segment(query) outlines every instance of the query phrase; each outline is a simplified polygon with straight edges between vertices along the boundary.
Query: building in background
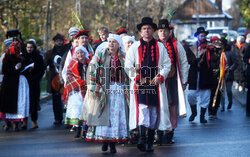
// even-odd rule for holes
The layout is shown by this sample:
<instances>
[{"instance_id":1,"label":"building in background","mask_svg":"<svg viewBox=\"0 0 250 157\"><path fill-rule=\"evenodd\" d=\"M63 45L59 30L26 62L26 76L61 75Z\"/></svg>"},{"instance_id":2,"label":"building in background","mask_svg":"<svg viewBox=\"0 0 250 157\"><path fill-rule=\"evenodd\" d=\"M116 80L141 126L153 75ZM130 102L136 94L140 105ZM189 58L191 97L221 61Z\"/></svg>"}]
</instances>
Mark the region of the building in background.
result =
<instances>
[{"instance_id":1,"label":"building in background","mask_svg":"<svg viewBox=\"0 0 250 157\"><path fill-rule=\"evenodd\" d=\"M224 11L222 9L222 0L216 0L215 3L214 3L209 0L198 0L198 6L197 4L197 0L186 0L181 6L177 8L176 13L176 14L173 19L172 23L173 23L176 29L175 30L175 34L179 41L180 40L186 39L192 37L195 32L197 28L197 19L199 22L198 26L202 26L206 28L217 27L228 27L228 29L231 29L231 20L233 20L233 17Z\"/></svg>"}]
</instances>

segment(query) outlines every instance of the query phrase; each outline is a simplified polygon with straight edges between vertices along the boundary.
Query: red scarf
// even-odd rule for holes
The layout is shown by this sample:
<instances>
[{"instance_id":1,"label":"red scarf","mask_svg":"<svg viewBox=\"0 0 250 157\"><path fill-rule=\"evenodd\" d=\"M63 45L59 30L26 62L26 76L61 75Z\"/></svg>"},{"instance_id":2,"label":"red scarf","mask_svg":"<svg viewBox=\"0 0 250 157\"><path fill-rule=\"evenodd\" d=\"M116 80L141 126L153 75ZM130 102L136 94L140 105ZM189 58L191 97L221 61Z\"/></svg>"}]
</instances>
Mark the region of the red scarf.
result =
<instances>
[{"instance_id":1,"label":"red scarf","mask_svg":"<svg viewBox=\"0 0 250 157\"><path fill-rule=\"evenodd\" d=\"M239 50L241 50L242 47L244 43L240 43L236 42L236 45Z\"/></svg>"},{"instance_id":2,"label":"red scarf","mask_svg":"<svg viewBox=\"0 0 250 157\"><path fill-rule=\"evenodd\" d=\"M197 52L200 53L202 49L205 49L205 54L206 52L205 56L206 54L206 59L208 67L209 69L210 67L210 52L208 48L207 47L207 43L199 43L198 47L197 48Z\"/></svg>"},{"instance_id":3,"label":"red scarf","mask_svg":"<svg viewBox=\"0 0 250 157\"><path fill-rule=\"evenodd\" d=\"M83 78L82 80L80 73L79 75L78 66L78 61L74 59L70 62L67 71L66 88L65 88L63 96L63 99L67 101L69 96L74 93L73 92L73 91L77 92L81 92L83 98L85 97L86 89L87 89L86 82Z\"/></svg>"}]
</instances>

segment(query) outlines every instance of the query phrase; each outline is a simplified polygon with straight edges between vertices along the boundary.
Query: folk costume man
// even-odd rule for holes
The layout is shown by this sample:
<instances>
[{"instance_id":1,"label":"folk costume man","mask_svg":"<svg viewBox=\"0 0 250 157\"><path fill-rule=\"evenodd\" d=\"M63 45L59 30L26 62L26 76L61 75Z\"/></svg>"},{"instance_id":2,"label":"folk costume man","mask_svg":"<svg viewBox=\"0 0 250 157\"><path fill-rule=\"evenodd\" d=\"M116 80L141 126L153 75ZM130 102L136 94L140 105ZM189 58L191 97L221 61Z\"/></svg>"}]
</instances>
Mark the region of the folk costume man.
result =
<instances>
[{"instance_id":1,"label":"folk costume man","mask_svg":"<svg viewBox=\"0 0 250 157\"><path fill-rule=\"evenodd\" d=\"M193 121L197 114L197 110L196 106L198 96L200 99L200 104L199 104L201 108L200 117L200 123L207 123L207 121L205 118L206 109L207 109L210 99L211 90L210 89L210 80L211 76L210 61L210 54L207 48L207 43L206 37L209 32L204 29L203 27L199 27L194 35L194 36L198 38L198 40L196 44L191 47L191 49L193 53L192 55L188 56L188 61L190 65L188 80L189 88L188 100L191 108L192 114L189 119L189 121Z\"/></svg>"},{"instance_id":2,"label":"folk costume man","mask_svg":"<svg viewBox=\"0 0 250 157\"><path fill-rule=\"evenodd\" d=\"M168 75L168 76L166 80L166 84L168 100L169 109L170 115L170 119L172 127L172 131L168 132L167 133L167 143L171 143L170 144L174 143L173 139L172 139L174 132L174 130L177 126L178 108L183 107L185 107L185 104L179 105L178 106L180 97L178 97L178 86L177 84L178 78L182 84L181 90L185 90L187 84L188 74L188 63L186 53L181 43L171 37L171 33L169 32L174 28L169 25L169 23L167 19L162 19L159 21L158 28L158 33L159 41L162 42L165 47L166 48L171 61L171 71ZM158 144L161 145L162 143L162 139L163 131L158 131Z\"/></svg>"},{"instance_id":3,"label":"folk costume man","mask_svg":"<svg viewBox=\"0 0 250 157\"><path fill-rule=\"evenodd\" d=\"M82 46L87 49L88 53L89 51L90 60L91 60L94 54L94 50L93 50L91 45L89 44L88 40L89 34L89 30L81 30L75 35L74 39L75 37L78 41L78 46Z\"/></svg>"},{"instance_id":4,"label":"folk costume man","mask_svg":"<svg viewBox=\"0 0 250 157\"><path fill-rule=\"evenodd\" d=\"M130 130L138 129L138 135L139 137L137 147L140 151L154 152L154 149L153 145L155 129L162 130L171 130L171 124L169 118L169 113L167 96L165 84L165 80L170 70L171 66L171 62L169 58L168 54L163 44L159 42L153 38L153 33L157 30L157 26L150 17L144 17L141 22L141 23L137 25L137 28L140 32L141 36L140 40L133 43L126 55L125 69L131 80L130 91L130 101L129 124Z\"/></svg>"}]
</instances>

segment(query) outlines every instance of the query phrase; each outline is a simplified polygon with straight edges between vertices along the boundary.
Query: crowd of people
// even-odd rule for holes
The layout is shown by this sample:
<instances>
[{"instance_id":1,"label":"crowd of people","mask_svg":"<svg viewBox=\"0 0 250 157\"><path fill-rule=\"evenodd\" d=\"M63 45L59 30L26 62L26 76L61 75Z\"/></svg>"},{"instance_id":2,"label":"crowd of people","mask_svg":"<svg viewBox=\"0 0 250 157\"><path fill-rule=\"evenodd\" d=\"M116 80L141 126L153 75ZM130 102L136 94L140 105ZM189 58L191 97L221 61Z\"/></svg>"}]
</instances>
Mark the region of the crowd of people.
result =
<instances>
[{"instance_id":1,"label":"crowd of people","mask_svg":"<svg viewBox=\"0 0 250 157\"><path fill-rule=\"evenodd\" d=\"M33 130L38 128L37 120L38 116L40 93L40 82L46 70L47 92L51 93L54 116L54 125L61 125L64 119L64 124L71 127L70 131L75 132L75 138L82 138L86 141L93 142L103 142L102 151L107 151L110 147L110 153L116 153L116 143L136 141L138 149L143 152L154 152L154 141L159 145L163 145L163 135L166 135L168 144L176 143L173 138L179 116L186 117L185 91L188 86L187 100L192 111L188 121L193 122L197 114L197 105L200 105L200 123L208 123L205 117L207 108L209 119L217 119L217 112L220 106L222 112L225 111L225 95L227 94L228 101L227 110L232 109L232 89L233 81L237 82L236 87L241 93L247 86L249 90L250 62L250 33L247 36L245 44L242 36L238 37L236 43L232 45L228 44L225 38L212 37L208 42L206 36L210 33L200 26L194 35L198 40L193 46L189 46L184 42L180 42L174 37L173 28L167 19L161 19L157 26L150 17L144 17L137 26L141 38L137 42L134 36L129 35L125 27L114 33L109 32L108 28L103 26L98 29L100 40L92 42L88 30L81 30L76 27L69 28L69 42L65 44L65 37L59 33L53 37L54 47L43 55L37 50L36 40L30 39L26 42L24 51L19 40L5 39L6 50L1 60L1 69L3 76L0 94L0 117L5 121L4 130L8 131L13 126L14 131L18 131L20 122L22 129L27 129L27 122L30 112ZM250 117L249 91L248 89L246 114ZM66 108L65 120L63 116L64 104ZM158 39L152 35L157 31ZM157 139L154 138L157 133Z\"/></svg>"}]
</instances>

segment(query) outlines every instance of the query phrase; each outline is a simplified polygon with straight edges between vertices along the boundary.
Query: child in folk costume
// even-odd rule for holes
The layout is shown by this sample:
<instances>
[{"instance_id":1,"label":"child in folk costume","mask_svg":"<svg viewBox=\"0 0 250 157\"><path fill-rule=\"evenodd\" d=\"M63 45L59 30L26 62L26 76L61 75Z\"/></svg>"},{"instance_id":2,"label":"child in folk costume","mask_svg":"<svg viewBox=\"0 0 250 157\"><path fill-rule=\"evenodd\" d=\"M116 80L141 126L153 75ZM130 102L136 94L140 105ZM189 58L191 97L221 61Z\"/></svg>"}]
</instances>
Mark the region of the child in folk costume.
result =
<instances>
[{"instance_id":1,"label":"child in folk costume","mask_svg":"<svg viewBox=\"0 0 250 157\"><path fill-rule=\"evenodd\" d=\"M91 126L93 127L89 127L87 135L85 140L88 141L99 142L103 142L102 151L108 151L108 144L110 147L110 153L116 153L116 149L115 146L116 142L123 142L128 140L129 133L128 132L128 111L127 107L128 93L123 93L128 86L128 79L124 70L124 64L125 58L123 50L123 46L121 38L117 35L113 34L109 34L108 41L108 48L104 49L93 57L89 65L87 74L89 82L88 85L88 89L84 103L83 112L81 118L87 120L87 125Z\"/></svg>"},{"instance_id":2,"label":"child in folk costume","mask_svg":"<svg viewBox=\"0 0 250 157\"><path fill-rule=\"evenodd\" d=\"M75 53L73 54L73 58L69 64L67 69L66 86L64 94L64 100L65 98L68 104L66 113L65 124L67 124L72 125L76 127L76 131L75 138L81 137L80 136L81 130L83 122L82 120L79 120L80 117L84 99L86 91L86 76L87 62L89 59L89 54L87 50L82 46L80 46L75 48Z\"/></svg>"},{"instance_id":3,"label":"child in folk costume","mask_svg":"<svg viewBox=\"0 0 250 157\"><path fill-rule=\"evenodd\" d=\"M0 112L2 112L2 117L0 117L4 119L6 123L4 127L4 130L8 130L11 124L12 121L13 123L13 130L15 131L19 131L18 126L19 122L24 122L22 127L26 127L27 125L27 121L25 120L29 115L29 86L26 78L21 73L24 67L22 63L23 60L20 54L21 50L21 44L17 41L16 41L11 44L9 49L6 52L5 58L3 60L3 64L2 71L4 75L0 95Z\"/></svg>"}]
</instances>

